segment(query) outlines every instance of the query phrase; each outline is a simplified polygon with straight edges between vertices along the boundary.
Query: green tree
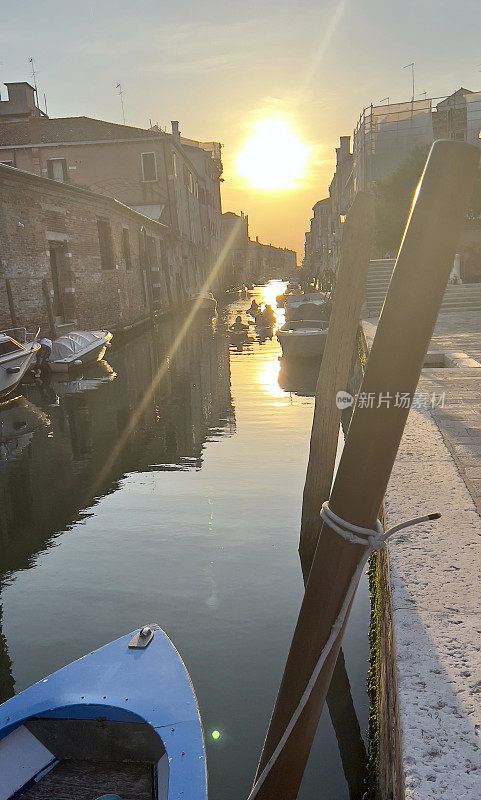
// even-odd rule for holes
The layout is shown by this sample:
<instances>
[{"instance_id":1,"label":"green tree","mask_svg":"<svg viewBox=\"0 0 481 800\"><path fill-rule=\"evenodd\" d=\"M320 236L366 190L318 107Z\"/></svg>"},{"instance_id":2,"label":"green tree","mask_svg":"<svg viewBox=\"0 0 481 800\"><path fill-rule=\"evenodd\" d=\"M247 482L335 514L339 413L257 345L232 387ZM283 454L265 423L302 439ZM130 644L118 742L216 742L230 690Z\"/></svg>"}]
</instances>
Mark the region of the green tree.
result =
<instances>
[{"instance_id":1,"label":"green tree","mask_svg":"<svg viewBox=\"0 0 481 800\"><path fill-rule=\"evenodd\" d=\"M422 174L430 147L426 146L414 148L408 158L388 177L374 184L376 236L376 242L382 253L388 252L393 255L397 253L412 203L415 191ZM481 217L481 174L478 173L468 213L468 218L475 219Z\"/></svg>"},{"instance_id":2,"label":"green tree","mask_svg":"<svg viewBox=\"0 0 481 800\"><path fill-rule=\"evenodd\" d=\"M426 162L429 147L416 147L405 161L388 177L374 183L376 238L376 242L381 252L397 253L411 206L415 190L420 178Z\"/></svg>"}]
</instances>

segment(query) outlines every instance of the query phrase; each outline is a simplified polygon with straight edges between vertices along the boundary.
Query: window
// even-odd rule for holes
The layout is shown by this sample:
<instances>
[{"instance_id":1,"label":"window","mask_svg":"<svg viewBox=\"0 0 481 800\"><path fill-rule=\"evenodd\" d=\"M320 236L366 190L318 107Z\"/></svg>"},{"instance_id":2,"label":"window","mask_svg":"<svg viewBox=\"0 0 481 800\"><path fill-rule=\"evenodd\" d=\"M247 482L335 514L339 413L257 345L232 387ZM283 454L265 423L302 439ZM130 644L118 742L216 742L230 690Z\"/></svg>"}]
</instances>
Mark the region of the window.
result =
<instances>
[{"instance_id":1,"label":"window","mask_svg":"<svg viewBox=\"0 0 481 800\"><path fill-rule=\"evenodd\" d=\"M157 181L157 174L155 153L145 153L141 154L142 174L142 180L146 182L153 181Z\"/></svg>"},{"instance_id":2,"label":"window","mask_svg":"<svg viewBox=\"0 0 481 800\"><path fill-rule=\"evenodd\" d=\"M131 270L132 268L131 252L130 245L129 230L123 227L122 232L122 252L125 264L126 270Z\"/></svg>"},{"instance_id":3,"label":"window","mask_svg":"<svg viewBox=\"0 0 481 800\"><path fill-rule=\"evenodd\" d=\"M147 303L146 274L144 266L145 258L145 238L141 229L139 233L139 258L140 278L142 294L143 305L146 307Z\"/></svg>"},{"instance_id":4,"label":"window","mask_svg":"<svg viewBox=\"0 0 481 800\"><path fill-rule=\"evenodd\" d=\"M192 195L194 191L194 183L192 173L189 172L189 191Z\"/></svg>"},{"instance_id":5,"label":"window","mask_svg":"<svg viewBox=\"0 0 481 800\"><path fill-rule=\"evenodd\" d=\"M113 261L113 252L111 231L110 222L106 219L98 218L97 220L99 241L101 265L101 269L113 269L114 266Z\"/></svg>"},{"instance_id":6,"label":"window","mask_svg":"<svg viewBox=\"0 0 481 800\"><path fill-rule=\"evenodd\" d=\"M146 252L148 261L148 265L150 269L154 271L158 270L158 263L157 250L156 239L151 236L146 236Z\"/></svg>"},{"instance_id":7,"label":"window","mask_svg":"<svg viewBox=\"0 0 481 800\"><path fill-rule=\"evenodd\" d=\"M65 182L68 180L68 176L66 160L62 158L57 158L53 159L47 159L47 170L48 178L61 182Z\"/></svg>"},{"instance_id":8,"label":"window","mask_svg":"<svg viewBox=\"0 0 481 800\"><path fill-rule=\"evenodd\" d=\"M175 153L173 153L172 156L172 160L173 174L175 178L178 177L177 166L177 157Z\"/></svg>"}]
</instances>

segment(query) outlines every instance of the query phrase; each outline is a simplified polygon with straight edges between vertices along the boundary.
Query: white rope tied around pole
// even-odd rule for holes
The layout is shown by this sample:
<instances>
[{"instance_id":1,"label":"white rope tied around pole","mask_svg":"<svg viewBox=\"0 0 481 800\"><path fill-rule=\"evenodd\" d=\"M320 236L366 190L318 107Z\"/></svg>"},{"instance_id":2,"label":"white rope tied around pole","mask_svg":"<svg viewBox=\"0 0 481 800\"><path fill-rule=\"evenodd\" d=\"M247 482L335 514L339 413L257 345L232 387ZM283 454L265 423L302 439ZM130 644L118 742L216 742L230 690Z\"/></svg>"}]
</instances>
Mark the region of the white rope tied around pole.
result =
<instances>
[{"instance_id":1,"label":"white rope tied around pole","mask_svg":"<svg viewBox=\"0 0 481 800\"><path fill-rule=\"evenodd\" d=\"M375 528L371 529L355 525L344 520L333 512L327 501L322 504L321 518L329 527L333 531L350 543L365 546L365 551L351 580L345 597L339 613L331 629L330 634L298 704L285 731L278 744L255 783L247 800L254 800L274 764L279 756L306 706L327 658L333 647L344 624L366 562L372 553L383 548L390 537L400 530L420 523L434 520L440 517L440 513L434 513L411 519L390 528L384 534L381 522L377 519Z\"/></svg>"}]
</instances>

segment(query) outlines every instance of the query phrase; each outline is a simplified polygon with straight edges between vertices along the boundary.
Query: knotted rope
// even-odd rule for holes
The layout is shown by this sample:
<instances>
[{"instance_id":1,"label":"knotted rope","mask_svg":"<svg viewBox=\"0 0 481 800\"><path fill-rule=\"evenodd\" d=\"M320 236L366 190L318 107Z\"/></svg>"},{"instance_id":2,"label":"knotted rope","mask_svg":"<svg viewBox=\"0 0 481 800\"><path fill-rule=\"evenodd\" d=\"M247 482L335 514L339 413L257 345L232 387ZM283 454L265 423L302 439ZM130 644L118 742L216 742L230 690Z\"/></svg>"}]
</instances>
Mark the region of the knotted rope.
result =
<instances>
[{"instance_id":1,"label":"knotted rope","mask_svg":"<svg viewBox=\"0 0 481 800\"><path fill-rule=\"evenodd\" d=\"M384 532L381 522L377 520L374 529L358 526L344 520L330 509L328 500L321 507L321 518L329 527L333 531L350 543L364 546L365 550L353 575L339 613L332 626L330 634L298 704L285 731L278 744L255 783L247 800L254 800L273 766L280 754L306 706L327 658L333 647L344 624L366 562L373 552L381 550L385 545L389 538L402 529L439 518L440 513L434 513L415 518L394 526Z\"/></svg>"}]
</instances>

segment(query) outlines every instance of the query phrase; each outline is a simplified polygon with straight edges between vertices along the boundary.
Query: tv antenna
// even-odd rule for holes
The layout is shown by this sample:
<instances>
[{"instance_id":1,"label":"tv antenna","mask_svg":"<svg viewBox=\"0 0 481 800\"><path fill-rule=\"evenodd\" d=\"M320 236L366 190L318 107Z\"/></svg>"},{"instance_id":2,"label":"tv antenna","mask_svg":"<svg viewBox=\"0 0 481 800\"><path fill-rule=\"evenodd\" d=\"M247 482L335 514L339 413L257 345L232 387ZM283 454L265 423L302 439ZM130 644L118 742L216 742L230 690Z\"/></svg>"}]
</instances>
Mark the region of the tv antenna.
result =
<instances>
[{"instance_id":1,"label":"tv antenna","mask_svg":"<svg viewBox=\"0 0 481 800\"><path fill-rule=\"evenodd\" d=\"M39 106L38 96L38 92L36 78L36 74L34 62L33 57L30 57L29 62L31 64L33 85L35 91L35 95L37 107Z\"/></svg>"},{"instance_id":2,"label":"tv antenna","mask_svg":"<svg viewBox=\"0 0 481 800\"><path fill-rule=\"evenodd\" d=\"M415 62L411 62L403 67L403 69L409 68L410 67L411 68L412 76L412 101L414 101L415 93L415 83L414 72Z\"/></svg>"},{"instance_id":3,"label":"tv antenna","mask_svg":"<svg viewBox=\"0 0 481 800\"><path fill-rule=\"evenodd\" d=\"M123 122L124 126L126 124L125 117L125 112L123 98L124 92L122 88L120 81L116 86L118 90L118 94L120 98L121 106L122 110Z\"/></svg>"}]
</instances>

